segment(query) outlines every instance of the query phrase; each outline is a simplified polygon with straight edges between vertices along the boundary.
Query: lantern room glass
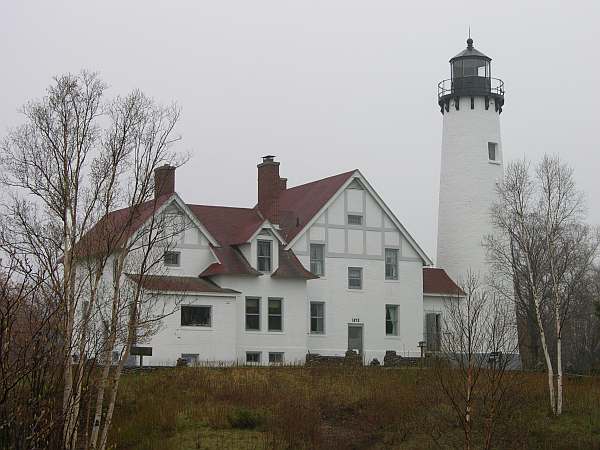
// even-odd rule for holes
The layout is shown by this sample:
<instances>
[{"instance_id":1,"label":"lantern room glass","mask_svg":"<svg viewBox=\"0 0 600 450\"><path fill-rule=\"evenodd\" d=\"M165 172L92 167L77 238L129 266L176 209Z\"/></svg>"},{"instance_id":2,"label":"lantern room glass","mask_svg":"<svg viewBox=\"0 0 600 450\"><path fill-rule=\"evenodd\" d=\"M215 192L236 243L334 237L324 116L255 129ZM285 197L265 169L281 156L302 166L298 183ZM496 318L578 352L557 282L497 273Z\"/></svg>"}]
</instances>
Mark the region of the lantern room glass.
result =
<instances>
[{"instance_id":1,"label":"lantern room glass","mask_svg":"<svg viewBox=\"0 0 600 450\"><path fill-rule=\"evenodd\" d=\"M474 76L487 78L491 78L490 62L482 58L460 58L452 62L452 78L454 79Z\"/></svg>"}]
</instances>

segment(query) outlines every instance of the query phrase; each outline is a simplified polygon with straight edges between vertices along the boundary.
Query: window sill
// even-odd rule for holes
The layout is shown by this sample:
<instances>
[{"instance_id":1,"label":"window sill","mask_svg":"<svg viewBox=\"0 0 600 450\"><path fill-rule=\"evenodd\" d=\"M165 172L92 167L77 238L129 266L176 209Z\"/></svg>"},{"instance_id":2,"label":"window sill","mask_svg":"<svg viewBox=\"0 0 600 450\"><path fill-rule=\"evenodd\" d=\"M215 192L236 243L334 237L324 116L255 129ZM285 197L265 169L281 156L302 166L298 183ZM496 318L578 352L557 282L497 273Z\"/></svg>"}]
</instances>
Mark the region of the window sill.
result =
<instances>
[{"instance_id":1,"label":"window sill","mask_svg":"<svg viewBox=\"0 0 600 450\"><path fill-rule=\"evenodd\" d=\"M311 337L327 337L327 334L323 333L313 333L309 332L308 335Z\"/></svg>"},{"instance_id":2,"label":"window sill","mask_svg":"<svg viewBox=\"0 0 600 450\"><path fill-rule=\"evenodd\" d=\"M497 165L501 165L502 163L502 161L494 160L488 160L489 165L490 164Z\"/></svg>"},{"instance_id":3,"label":"window sill","mask_svg":"<svg viewBox=\"0 0 600 450\"><path fill-rule=\"evenodd\" d=\"M385 279L384 282L387 283L398 283L401 281L397 279Z\"/></svg>"},{"instance_id":4,"label":"window sill","mask_svg":"<svg viewBox=\"0 0 600 450\"><path fill-rule=\"evenodd\" d=\"M356 289L346 288L346 291L356 293L363 293L364 291L364 289Z\"/></svg>"},{"instance_id":5,"label":"window sill","mask_svg":"<svg viewBox=\"0 0 600 450\"><path fill-rule=\"evenodd\" d=\"M282 335L286 333L283 331L271 331L251 330L245 330L245 333L249 334L258 335Z\"/></svg>"},{"instance_id":6,"label":"window sill","mask_svg":"<svg viewBox=\"0 0 600 450\"><path fill-rule=\"evenodd\" d=\"M401 340L401 337L397 335L387 335L386 334L385 339L394 340Z\"/></svg>"},{"instance_id":7,"label":"window sill","mask_svg":"<svg viewBox=\"0 0 600 450\"><path fill-rule=\"evenodd\" d=\"M177 331L214 331L214 327L192 326L181 326L177 328Z\"/></svg>"}]
</instances>

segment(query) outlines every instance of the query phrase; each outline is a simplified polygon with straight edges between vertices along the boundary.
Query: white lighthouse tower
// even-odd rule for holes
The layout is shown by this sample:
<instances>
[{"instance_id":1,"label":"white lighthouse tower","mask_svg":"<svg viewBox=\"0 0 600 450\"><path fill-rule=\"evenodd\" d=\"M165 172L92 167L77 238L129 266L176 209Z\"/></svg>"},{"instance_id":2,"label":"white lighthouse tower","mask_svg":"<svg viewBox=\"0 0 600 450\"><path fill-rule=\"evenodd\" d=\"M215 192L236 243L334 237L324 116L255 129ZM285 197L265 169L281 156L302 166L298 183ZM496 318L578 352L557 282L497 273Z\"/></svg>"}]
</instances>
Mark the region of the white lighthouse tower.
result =
<instances>
[{"instance_id":1,"label":"white lighthouse tower","mask_svg":"<svg viewBox=\"0 0 600 450\"><path fill-rule=\"evenodd\" d=\"M491 77L491 59L473 47L473 39L467 39L467 48L450 60L451 78L440 82L438 86L438 100L443 119L437 250L437 266L445 269L456 281L464 278L468 270L478 273L482 281L488 274L488 270L483 242L484 237L492 232L490 209L496 194L495 187L503 172L503 157L499 119L504 102L504 86L501 80Z\"/></svg>"}]
</instances>

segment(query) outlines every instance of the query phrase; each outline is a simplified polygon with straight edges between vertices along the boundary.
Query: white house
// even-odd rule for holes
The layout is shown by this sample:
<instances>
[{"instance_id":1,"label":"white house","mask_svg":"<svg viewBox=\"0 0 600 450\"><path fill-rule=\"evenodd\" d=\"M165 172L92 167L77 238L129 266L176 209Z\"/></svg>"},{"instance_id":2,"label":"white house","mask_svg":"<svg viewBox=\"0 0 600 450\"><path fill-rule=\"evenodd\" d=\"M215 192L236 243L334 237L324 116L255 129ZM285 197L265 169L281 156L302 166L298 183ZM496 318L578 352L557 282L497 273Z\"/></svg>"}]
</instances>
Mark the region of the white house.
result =
<instances>
[{"instance_id":1,"label":"white house","mask_svg":"<svg viewBox=\"0 0 600 450\"><path fill-rule=\"evenodd\" d=\"M349 349L357 349L368 363L373 357L382 361L387 349L408 356L420 356L419 341L427 341L428 348L435 351L439 345L440 317L443 296L457 295L459 289L443 270L428 267L431 261L358 169L290 188L279 174L279 162L266 155L258 166L258 201L256 207L242 208L186 204L175 191L175 167L164 166L156 170L158 214L180 214L191 224L164 255L161 275L147 276L141 282L144 289L158 294L166 304L177 302L176 312L164 318L157 333L143 345L152 347L152 356L144 358L144 363L151 365L175 364L179 357L195 362L247 362L264 364L284 362L303 362L307 354L342 355Z\"/></svg>"}]
</instances>

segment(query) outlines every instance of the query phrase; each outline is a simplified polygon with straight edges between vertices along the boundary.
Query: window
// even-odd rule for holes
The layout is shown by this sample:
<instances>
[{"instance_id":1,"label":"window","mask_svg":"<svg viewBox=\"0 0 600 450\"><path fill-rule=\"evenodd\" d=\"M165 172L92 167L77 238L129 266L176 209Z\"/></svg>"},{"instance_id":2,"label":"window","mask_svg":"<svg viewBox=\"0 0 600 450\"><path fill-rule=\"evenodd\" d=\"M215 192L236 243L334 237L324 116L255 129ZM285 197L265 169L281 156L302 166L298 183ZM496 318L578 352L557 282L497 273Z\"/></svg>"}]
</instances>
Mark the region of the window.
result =
<instances>
[{"instance_id":1,"label":"window","mask_svg":"<svg viewBox=\"0 0 600 450\"><path fill-rule=\"evenodd\" d=\"M354 267L348 267L348 288L351 289L358 289L358 290L362 289L362 268Z\"/></svg>"},{"instance_id":2,"label":"window","mask_svg":"<svg viewBox=\"0 0 600 450\"><path fill-rule=\"evenodd\" d=\"M272 298L268 298L268 331L282 331L282 299Z\"/></svg>"},{"instance_id":3,"label":"window","mask_svg":"<svg viewBox=\"0 0 600 450\"><path fill-rule=\"evenodd\" d=\"M246 330L260 330L260 298L256 298L246 297Z\"/></svg>"},{"instance_id":4,"label":"window","mask_svg":"<svg viewBox=\"0 0 600 450\"><path fill-rule=\"evenodd\" d=\"M181 354L181 359L187 361L188 365L197 365L199 360L199 354Z\"/></svg>"},{"instance_id":5,"label":"window","mask_svg":"<svg viewBox=\"0 0 600 450\"><path fill-rule=\"evenodd\" d=\"M325 304L322 302L310 302L310 330L311 334L324 334L325 330Z\"/></svg>"},{"instance_id":6,"label":"window","mask_svg":"<svg viewBox=\"0 0 600 450\"><path fill-rule=\"evenodd\" d=\"M489 142L488 143L488 156L490 161L497 161L497 143Z\"/></svg>"},{"instance_id":7,"label":"window","mask_svg":"<svg viewBox=\"0 0 600 450\"><path fill-rule=\"evenodd\" d=\"M261 352L257 352L251 351L253 352L246 352L246 363L249 364L260 364L261 360Z\"/></svg>"},{"instance_id":8,"label":"window","mask_svg":"<svg viewBox=\"0 0 600 450\"><path fill-rule=\"evenodd\" d=\"M310 244L310 271L314 274L320 276L324 276L324 244Z\"/></svg>"},{"instance_id":9,"label":"window","mask_svg":"<svg viewBox=\"0 0 600 450\"><path fill-rule=\"evenodd\" d=\"M386 305L386 318L385 316L386 324L386 335L398 336L398 305Z\"/></svg>"},{"instance_id":10,"label":"window","mask_svg":"<svg viewBox=\"0 0 600 450\"><path fill-rule=\"evenodd\" d=\"M362 215L354 214L348 214L347 218L349 226L350 225L362 225L363 221L363 217Z\"/></svg>"},{"instance_id":11,"label":"window","mask_svg":"<svg viewBox=\"0 0 600 450\"><path fill-rule=\"evenodd\" d=\"M180 252L166 251L168 252L164 252L163 259L164 265L167 266L180 266Z\"/></svg>"},{"instance_id":12,"label":"window","mask_svg":"<svg viewBox=\"0 0 600 450\"><path fill-rule=\"evenodd\" d=\"M211 306L181 306L181 326L209 327L212 325L211 320Z\"/></svg>"},{"instance_id":13,"label":"window","mask_svg":"<svg viewBox=\"0 0 600 450\"><path fill-rule=\"evenodd\" d=\"M393 249L385 248L385 280L398 280L398 257L399 249Z\"/></svg>"},{"instance_id":14,"label":"window","mask_svg":"<svg viewBox=\"0 0 600 450\"><path fill-rule=\"evenodd\" d=\"M284 353L282 352L269 352L268 356L269 358L269 363L272 364L282 364L284 361Z\"/></svg>"},{"instance_id":15,"label":"window","mask_svg":"<svg viewBox=\"0 0 600 450\"><path fill-rule=\"evenodd\" d=\"M428 313L425 315L426 321L425 327L426 333L425 339L427 351L435 352L440 351L441 347L441 314L437 313Z\"/></svg>"},{"instance_id":16,"label":"window","mask_svg":"<svg viewBox=\"0 0 600 450\"><path fill-rule=\"evenodd\" d=\"M258 259L257 264L258 270L262 272L270 272L272 269L272 241L258 240L257 259Z\"/></svg>"}]
</instances>

